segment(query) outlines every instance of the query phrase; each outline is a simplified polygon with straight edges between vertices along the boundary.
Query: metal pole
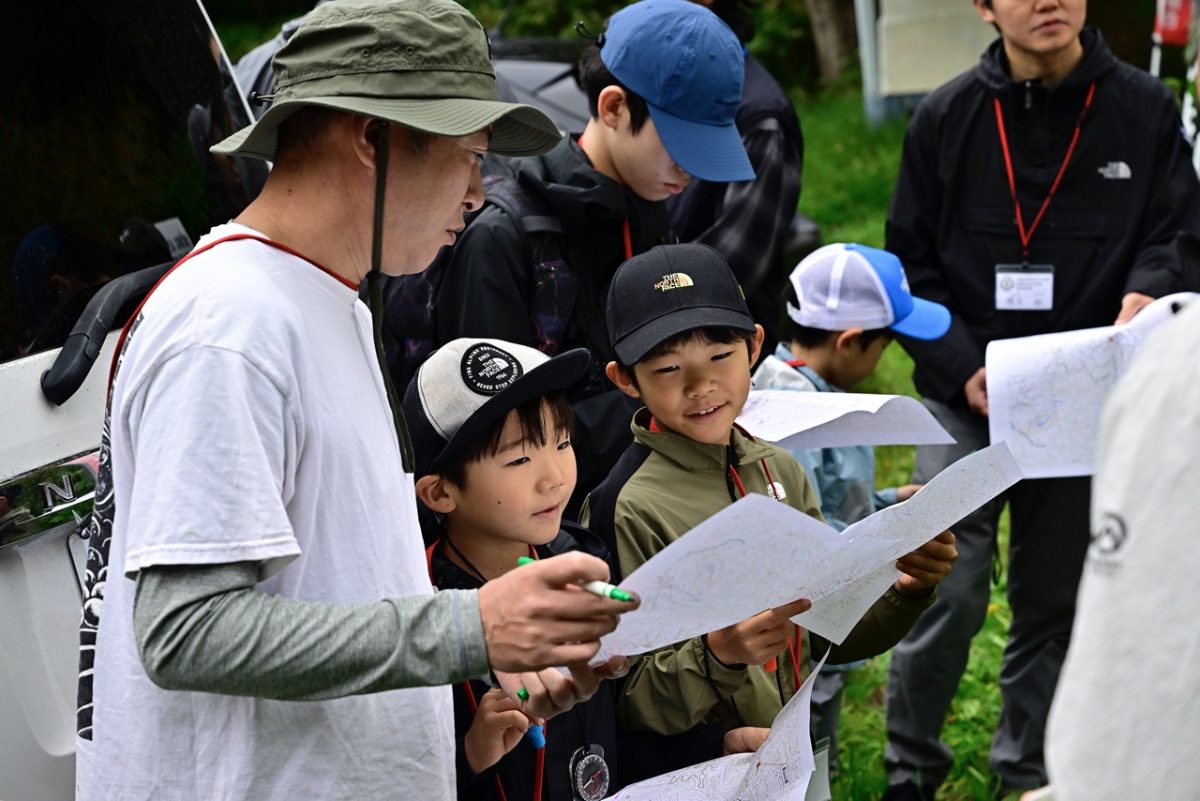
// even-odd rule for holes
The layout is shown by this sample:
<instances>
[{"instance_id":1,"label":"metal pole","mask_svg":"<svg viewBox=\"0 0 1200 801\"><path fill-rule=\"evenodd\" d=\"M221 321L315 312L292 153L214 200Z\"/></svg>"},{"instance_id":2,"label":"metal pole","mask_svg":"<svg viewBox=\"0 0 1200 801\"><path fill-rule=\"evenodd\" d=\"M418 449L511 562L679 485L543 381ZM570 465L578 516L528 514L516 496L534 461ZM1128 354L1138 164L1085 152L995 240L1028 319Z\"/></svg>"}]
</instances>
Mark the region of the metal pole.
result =
<instances>
[{"instance_id":1,"label":"metal pole","mask_svg":"<svg viewBox=\"0 0 1200 801\"><path fill-rule=\"evenodd\" d=\"M884 102L879 92L879 75L877 37L877 11L876 0L855 0L855 14L862 78L862 86L864 113L869 124L876 127L884 120L885 114Z\"/></svg>"}]
</instances>

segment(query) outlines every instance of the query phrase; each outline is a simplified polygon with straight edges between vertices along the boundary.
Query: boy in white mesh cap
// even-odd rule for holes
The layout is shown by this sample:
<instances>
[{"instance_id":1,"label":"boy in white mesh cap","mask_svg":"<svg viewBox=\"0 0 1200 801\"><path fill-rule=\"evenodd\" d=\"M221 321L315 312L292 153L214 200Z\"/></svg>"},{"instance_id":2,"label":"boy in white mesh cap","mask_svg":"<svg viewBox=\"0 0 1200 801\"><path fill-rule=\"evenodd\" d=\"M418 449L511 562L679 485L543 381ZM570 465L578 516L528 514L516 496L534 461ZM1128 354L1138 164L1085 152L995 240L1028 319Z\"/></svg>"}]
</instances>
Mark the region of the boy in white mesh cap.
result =
<instances>
[{"instance_id":1,"label":"boy in white mesh cap","mask_svg":"<svg viewBox=\"0 0 1200 801\"><path fill-rule=\"evenodd\" d=\"M754 373L755 388L832 392L849 391L873 372L894 333L921 339L938 339L949 329L950 314L944 306L912 296L900 260L890 252L857 244L836 243L820 248L801 261L790 275L786 303L790 332ZM920 487L914 484L875 491L874 449L866 445L817 449L788 449L808 474L827 522L840 531L881 508L910 498ZM836 764L836 732L845 672L861 663L825 666L813 689L814 740L827 736L831 739L830 764ZM939 537L953 539L948 531Z\"/></svg>"}]
</instances>

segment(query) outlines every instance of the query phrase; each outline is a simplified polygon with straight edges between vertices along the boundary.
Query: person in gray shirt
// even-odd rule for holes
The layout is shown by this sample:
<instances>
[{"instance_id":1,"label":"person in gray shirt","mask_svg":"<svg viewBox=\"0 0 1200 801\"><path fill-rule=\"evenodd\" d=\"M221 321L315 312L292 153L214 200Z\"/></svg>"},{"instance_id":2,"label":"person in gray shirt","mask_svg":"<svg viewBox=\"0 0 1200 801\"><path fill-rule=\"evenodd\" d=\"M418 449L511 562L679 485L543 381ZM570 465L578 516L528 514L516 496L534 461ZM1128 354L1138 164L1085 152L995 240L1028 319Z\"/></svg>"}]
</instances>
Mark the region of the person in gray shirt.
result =
<instances>
[{"instance_id":1,"label":"person in gray shirt","mask_svg":"<svg viewBox=\"0 0 1200 801\"><path fill-rule=\"evenodd\" d=\"M362 280L422 270L483 200L479 161L487 150L518 156L545 152L562 138L550 120L534 108L498 102L485 34L467 10L448 0L345 0L316 10L277 55L275 100L261 120L212 148L216 154L258 157L275 162L262 193L230 223L216 228L160 282L120 335L103 433L81 640L77 749L78 799L334 798L455 797L450 682L490 674L532 719L549 717L592 695L600 679L624 670L620 656L593 670L587 664L622 612L637 606L583 593L576 584L609 577L604 561L578 553L549 558L472 591L431 591L417 520L410 438L394 392L378 365L379 339L357 291Z\"/></svg>"}]
</instances>

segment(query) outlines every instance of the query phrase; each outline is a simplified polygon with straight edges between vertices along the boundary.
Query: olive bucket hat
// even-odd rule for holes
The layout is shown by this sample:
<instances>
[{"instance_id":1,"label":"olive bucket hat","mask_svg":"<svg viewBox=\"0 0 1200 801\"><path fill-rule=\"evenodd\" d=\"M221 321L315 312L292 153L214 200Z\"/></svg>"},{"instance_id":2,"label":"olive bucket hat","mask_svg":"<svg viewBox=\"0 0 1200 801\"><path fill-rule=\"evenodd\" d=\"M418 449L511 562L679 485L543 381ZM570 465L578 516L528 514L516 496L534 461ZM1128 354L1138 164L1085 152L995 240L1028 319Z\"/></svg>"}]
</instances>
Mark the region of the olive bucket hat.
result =
<instances>
[{"instance_id":1,"label":"olive bucket hat","mask_svg":"<svg viewBox=\"0 0 1200 801\"><path fill-rule=\"evenodd\" d=\"M370 116L435 135L464 136L491 127L490 151L509 156L537 155L554 147L563 136L548 116L531 106L498 101L487 39L482 26L465 8L448 0L339 0L316 7L274 58L276 81L272 105L256 123L241 130L211 148L214 153L274 159L279 125L304 106L317 106Z\"/></svg>"}]
</instances>

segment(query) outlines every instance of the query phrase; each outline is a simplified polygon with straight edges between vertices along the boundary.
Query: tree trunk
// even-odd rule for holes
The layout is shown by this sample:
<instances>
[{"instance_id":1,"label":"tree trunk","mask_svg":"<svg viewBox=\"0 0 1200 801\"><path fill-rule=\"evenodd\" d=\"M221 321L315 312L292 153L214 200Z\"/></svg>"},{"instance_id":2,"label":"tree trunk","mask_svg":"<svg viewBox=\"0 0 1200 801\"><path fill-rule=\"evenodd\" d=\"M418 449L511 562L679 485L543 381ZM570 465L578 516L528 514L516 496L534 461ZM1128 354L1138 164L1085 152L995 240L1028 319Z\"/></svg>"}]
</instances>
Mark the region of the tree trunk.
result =
<instances>
[{"instance_id":1,"label":"tree trunk","mask_svg":"<svg viewBox=\"0 0 1200 801\"><path fill-rule=\"evenodd\" d=\"M806 0L809 13L821 81L828 85L838 81L857 48L854 5L850 0Z\"/></svg>"}]
</instances>

